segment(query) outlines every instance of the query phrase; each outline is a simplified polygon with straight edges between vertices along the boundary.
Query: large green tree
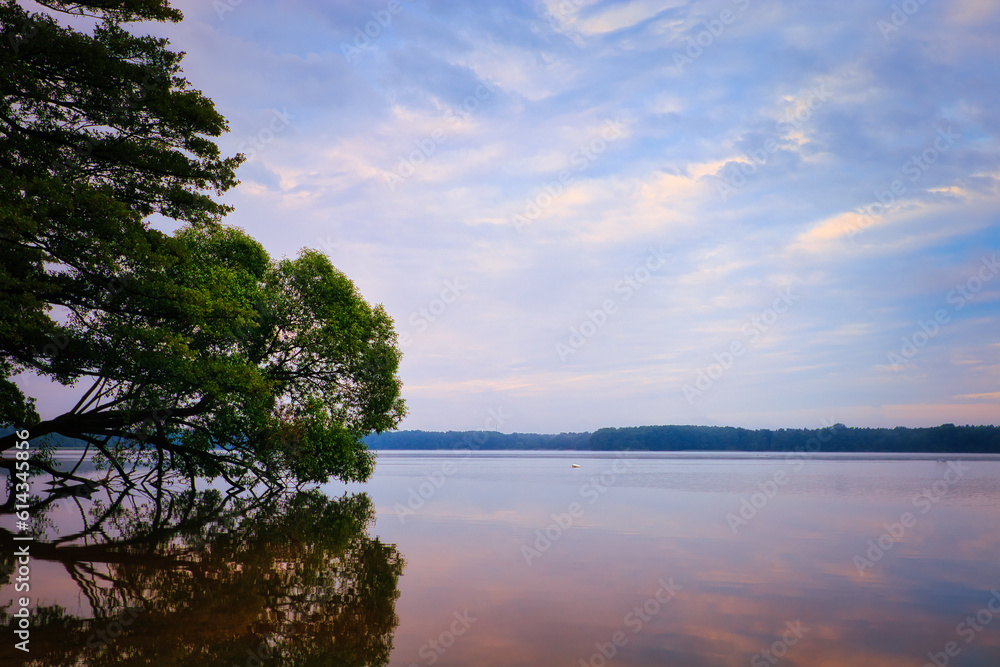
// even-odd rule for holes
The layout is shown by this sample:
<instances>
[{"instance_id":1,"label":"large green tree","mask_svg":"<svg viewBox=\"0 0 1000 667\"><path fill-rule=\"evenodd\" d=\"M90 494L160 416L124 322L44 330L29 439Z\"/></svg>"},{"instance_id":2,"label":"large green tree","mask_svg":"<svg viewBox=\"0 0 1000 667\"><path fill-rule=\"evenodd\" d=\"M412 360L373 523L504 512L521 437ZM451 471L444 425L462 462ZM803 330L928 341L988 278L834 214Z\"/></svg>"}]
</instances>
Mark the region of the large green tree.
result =
<instances>
[{"instance_id":1,"label":"large green tree","mask_svg":"<svg viewBox=\"0 0 1000 667\"><path fill-rule=\"evenodd\" d=\"M374 461L361 438L395 427L405 410L396 373L400 357L392 322L381 307L369 307L351 282L317 251L303 251L297 259L275 261L249 236L220 222L229 209L213 198L236 184L235 171L243 156L223 157L213 140L228 128L212 103L181 76L181 54L170 51L166 40L137 35L123 24L140 20L179 21L182 16L164 0L45 1L47 12L30 12L10 0L0 1L0 374L0 424L29 428L32 438L52 434L82 439L98 450L111 469L126 477L131 463L151 464L156 473L222 476L241 483L261 478L278 483L368 478ZM81 400L70 412L43 420L17 380L26 372L80 388ZM64 26L56 19L62 14L91 16L96 25L90 33ZM173 235L159 231L149 224L154 214L183 223ZM15 434L0 437L0 452L15 445Z\"/></svg>"}]
</instances>

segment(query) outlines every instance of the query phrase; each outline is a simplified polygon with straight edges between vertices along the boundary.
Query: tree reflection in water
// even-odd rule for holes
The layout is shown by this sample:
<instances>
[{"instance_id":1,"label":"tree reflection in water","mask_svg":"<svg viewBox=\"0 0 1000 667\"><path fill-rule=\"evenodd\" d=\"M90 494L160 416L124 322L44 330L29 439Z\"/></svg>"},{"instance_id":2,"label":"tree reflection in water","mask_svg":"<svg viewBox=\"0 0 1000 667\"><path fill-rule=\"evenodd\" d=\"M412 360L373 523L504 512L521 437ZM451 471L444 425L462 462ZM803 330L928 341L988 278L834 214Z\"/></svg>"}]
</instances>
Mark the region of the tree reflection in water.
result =
<instances>
[{"instance_id":1,"label":"tree reflection in water","mask_svg":"<svg viewBox=\"0 0 1000 667\"><path fill-rule=\"evenodd\" d=\"M31 563L56 562L66 568L92 612L77 617L60 605L33 610L30 655L14 649L12 638L0 645L0 664L57 665L196 665L202 666L341 665L387 665L397 622L395 603L404 562L394 545L385 545L365 532L375 517L371 500L365 493L331 499L316 491L263 497L224 495L215 490L169 492L160 488L144 493L134 488L117 496L80 506L87 525L79 532L31 545ZM0 578L6 601L13 598L14 544L12 532L0 530ZM6 637L13 638L9 603L0 619Z\"/></svg>"}]
</instances>

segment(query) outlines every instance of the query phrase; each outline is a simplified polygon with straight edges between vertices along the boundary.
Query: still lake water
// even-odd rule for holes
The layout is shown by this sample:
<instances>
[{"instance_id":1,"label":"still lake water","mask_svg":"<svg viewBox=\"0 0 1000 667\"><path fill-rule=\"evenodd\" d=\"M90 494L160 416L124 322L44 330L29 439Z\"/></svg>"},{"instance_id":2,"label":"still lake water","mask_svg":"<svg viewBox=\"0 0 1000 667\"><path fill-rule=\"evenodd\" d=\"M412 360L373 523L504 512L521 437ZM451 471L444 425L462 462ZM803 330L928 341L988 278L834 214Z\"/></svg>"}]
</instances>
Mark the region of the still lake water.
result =
<instances>
[{"instance_id":1,"label":"still lake water","mask_svg":"<svg viewBox=\"0 0 1000 667\"><path fill-rule=\"evenodd\" d=\"M467 458L430 453L381 452L375 477L366 487L379 511L374 532L397 546L407 561L400 584L392 665L579 666L609 663L623 667L773 665L921 666L950 646L955 656L939 655L940 661L971 667L1000 666L1000 616L989 609L1000 607L1000 511L1000 461L874 460L825 459L787 462L784 458L675 457L661 454L633 454L625 464L613 454L549 453L479 453ZM474 620L450 646L453 621L467 611ZM579 506L578 516L564 529L555 518Z\"/></svg>"},{"instance_id":2,"label":"still lake water","mask_svg":"<svg viewBox=\"0 0 1000 667\"><path fill-rule=\"evenodd\" d=\"M36 543L32 577L35 600L64 609L62 619L32 637L37 664L362 665L560 666L914 666L1000 666L1000 460L841 456L789 460L781 456L515 452L383 452L368 484L327 484L319 495L264 509L237 528L164 531L146 548L134 540L103 552L90 536L53 550ZM66 499L50 513L47 535L70 530L75 504ZM128 521L116 514L117 530L127 537L152 521L146 509ZM115 617L129 624L114 640L94 640L96 630L111 628ZM27 657L10 651L9 636L0 650L0 662ZM0 591L0 607L14 598L9 582ZM134 622L116 609L137 608Z\"/></svg>"}]
</instances>

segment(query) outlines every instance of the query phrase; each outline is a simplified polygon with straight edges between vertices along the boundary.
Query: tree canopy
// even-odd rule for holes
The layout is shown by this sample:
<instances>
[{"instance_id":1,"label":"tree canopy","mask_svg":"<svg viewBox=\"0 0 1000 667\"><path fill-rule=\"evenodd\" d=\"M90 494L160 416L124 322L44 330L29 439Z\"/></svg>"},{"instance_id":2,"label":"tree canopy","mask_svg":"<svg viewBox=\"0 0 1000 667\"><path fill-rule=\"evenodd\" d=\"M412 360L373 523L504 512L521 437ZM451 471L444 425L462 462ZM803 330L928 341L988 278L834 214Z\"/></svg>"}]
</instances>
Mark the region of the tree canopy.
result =
<instances>
[{"instance_id":1,"label":"tree canopy","mask_svg":"<svg viewBox=\"0 0 1000 667\"><path fill-rule=\"evenodd\" d=\"M82 440L97 450L111 469L125 477L131 464L150 464L157 473L223 476L238 484L260 479L275 483L324 481L332 476L363 481L370 475L374 460L361 438L396 427L405 410L396 373L400 357L392 320L380 306L370 307L350 280L317 251L303 250L296 259L275 260L249 235L221 222L230 209L214 199L237 183L235 171L244 156L223 157L213 139L229 129L212 102L181 76L181 54L169 50L167 40L134 34L124 23L140 20L178 21L182 16L164 0L46 1L47 12L30 12L8 0L0 3L0 310L0 424L29 428L33 439L53 433ZM23 373L78 387L83 397L71 411L43 421L34 398L23 391ZM61 25L56 17L66 14L94 17L95 27L88 33ZM153 215L181 224L172 234L150 224ZM13 447L16 437L0 436L0 451ZM41 457L34 465L52 470Z\"/></svg>"}]
</instances>

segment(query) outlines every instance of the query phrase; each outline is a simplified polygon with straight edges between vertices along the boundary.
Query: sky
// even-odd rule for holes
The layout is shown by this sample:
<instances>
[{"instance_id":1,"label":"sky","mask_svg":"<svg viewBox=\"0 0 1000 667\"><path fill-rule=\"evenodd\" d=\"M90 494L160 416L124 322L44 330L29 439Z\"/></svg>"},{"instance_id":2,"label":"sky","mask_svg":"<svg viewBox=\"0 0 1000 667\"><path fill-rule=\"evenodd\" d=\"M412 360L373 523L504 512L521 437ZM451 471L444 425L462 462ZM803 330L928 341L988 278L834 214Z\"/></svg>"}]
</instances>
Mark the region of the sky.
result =
<instances>
[{"instance_id":1,"label":"sky","mask_svg":"<svg viewBox=\"0 0 1000 667\"><path fill-rule=\"evenodd\" d=\"M232 132L218 141L225 154L246 153L239 185L222 199L236 207L227 220L259 239L273 256L294 256L303 247L322 249L371 302L383 304L395 321L404 355L400 369L409 413L399 428L551 433L647 424L711 424L758 428L998 423L1000 412L1000 149L1000 2L980 0L839 1L835 3L747 0L538 0L483 2L444 0L185 0L172 3L186 14L181 24L143 26L186 53L184 74L229 120Z\"/></svg>"}]
</instances>

